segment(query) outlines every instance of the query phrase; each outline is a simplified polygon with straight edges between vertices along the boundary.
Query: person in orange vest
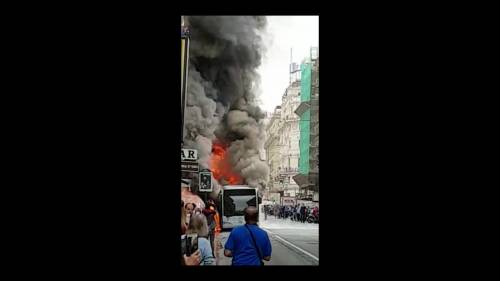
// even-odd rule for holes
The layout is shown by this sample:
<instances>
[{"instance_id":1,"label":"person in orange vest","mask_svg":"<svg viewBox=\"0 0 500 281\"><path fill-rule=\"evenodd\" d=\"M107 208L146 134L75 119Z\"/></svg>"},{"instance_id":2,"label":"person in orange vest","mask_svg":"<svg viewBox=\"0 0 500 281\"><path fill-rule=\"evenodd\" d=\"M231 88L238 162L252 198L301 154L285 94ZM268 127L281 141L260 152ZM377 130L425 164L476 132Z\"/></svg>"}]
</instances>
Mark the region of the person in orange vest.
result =
<instances>
[{"instance_id":1,"label":"person in orange vest","mask_svg":"<svg viewBox=\"0 0 500 281\"><path fill-rule=\"evenodd\" d=\"M215 219L215 215L217 214L215 202L211 199L208 199L204 209L202 210L203 214L207 217L207 219L209 230L209 238L212 249L214 255L215 257L215 246L214 248L215 232L216 224Z\"/></svg>"},{"instance_id":2,"label":"person in orange vest","mask_svg":"<svg viewBox=\"0 0 500 281\"><path fill-rule=\"evenodd\" d=\"M218 234L221 232L221 225L220 216L217 210L215 210L216 214L214 215L214 219L216 224L215 233Z\"/></svg>"},{"instance_id":3,"label":"person in orange vest","mask_svg":"<svg viewBox=\"0 0 500 281\"><path fill-rule=\"evenodd\" d=\"M219 247L220 249L221 243L220 245L219 235L221 231L221 223L220 216L217 210L215 208L215 212L214 219L216 225L214 231L214 251L214 255L217 259L217 254ZM212 206L211 208L213 208Z\"/></svg>"}]
</instances>

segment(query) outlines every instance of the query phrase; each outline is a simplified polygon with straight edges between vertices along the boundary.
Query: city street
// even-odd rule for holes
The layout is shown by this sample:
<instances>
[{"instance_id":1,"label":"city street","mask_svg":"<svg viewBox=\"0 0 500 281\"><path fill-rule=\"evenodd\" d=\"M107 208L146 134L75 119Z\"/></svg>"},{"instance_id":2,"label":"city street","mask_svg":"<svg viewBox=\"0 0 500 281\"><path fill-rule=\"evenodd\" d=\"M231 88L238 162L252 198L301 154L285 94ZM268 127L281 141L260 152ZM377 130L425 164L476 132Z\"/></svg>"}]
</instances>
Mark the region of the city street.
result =
<instances>
[{"instance_id":1,"label":"city street","mask_svg":"<svg viewBox=\"0 0 500 281\"><path fill-rule=\"evenodd\" d=\"M271 260L264 265L319 265L319 225L314 223L302 223L270 216L265 217L264 212L297 216L319 222L319 15L304 16L181 16L181 74L180 78L181 110L181 233L206 236L206 228L215 229L216 234L211 242L217 265L231 265L232 259L224 256L224 248L232 228L256 223L268 234L272 249ZM241 232L233 243L236 264L257 264L257 246L249 245L251 237ZM208 265L206 251L199 263L192 260L180 260L186 265ZM181 244L187 253L187 247L194 247L189 234ZM269 246L261 235L258 240L261 248Z\"/></svg>"},{"instance_id":2,"label":"city street","mask_svg":"<svg viewBox=\"0 0 500 281\"><path fill-rule=\"evenodd\" d=\"M275 219L274 216L268 216L267 220L261 219L260 226L267 231L271 240L272 248L272 254L271 261L264 263L267 265L319 265L319 225L306 223L304 224L287 220ZM223 256L223 250L219 248L218 255L218 265L230 265L232 260ZM220 234L222 244L223 246L229 234L228 231Z\"/></svg>"}]
</instances>

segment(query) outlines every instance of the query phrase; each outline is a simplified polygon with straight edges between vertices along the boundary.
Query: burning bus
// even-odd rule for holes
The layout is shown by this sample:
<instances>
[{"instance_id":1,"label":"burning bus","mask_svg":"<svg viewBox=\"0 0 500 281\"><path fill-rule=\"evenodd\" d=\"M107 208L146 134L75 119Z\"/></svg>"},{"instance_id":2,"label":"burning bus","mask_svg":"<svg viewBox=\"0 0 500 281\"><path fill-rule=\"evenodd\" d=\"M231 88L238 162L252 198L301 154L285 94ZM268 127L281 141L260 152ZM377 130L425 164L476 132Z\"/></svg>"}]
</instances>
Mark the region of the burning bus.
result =
<instances>
[{"instance_id":1,"label":"burning bus","mask_svg":"<svg viewBox=\"0 0 500 281\"><path fill-rule=\"evenodd\" d=\"M257 207L261 200L258 193L258 189L245 185L227 185L229 186L224 186L219 194L220 210L223 230L230 230L235 227L245 224L244 215L244 209L250 206Z\"/></svg>"},{"instance_id":2,"label":"burning bus","mask_svg":"<svg viewBox=\"0 0 500 281\"><path fill-rule=\"evenodd\" d=\"M212 151L212 155L210 163L211 169L214 177L218 182L227 183L219 190L218 199L219 212L221 215L221 224L223 230L229 230L237 226L244 224L244 210L246 207L253 206L258 208L258 205L261 201L258 188L243 184L244 181L240 174L234 171L233 166L229 160L230 158L227 150L227 146L220 142L214 142Z\"/></svg>"}]
</instances>

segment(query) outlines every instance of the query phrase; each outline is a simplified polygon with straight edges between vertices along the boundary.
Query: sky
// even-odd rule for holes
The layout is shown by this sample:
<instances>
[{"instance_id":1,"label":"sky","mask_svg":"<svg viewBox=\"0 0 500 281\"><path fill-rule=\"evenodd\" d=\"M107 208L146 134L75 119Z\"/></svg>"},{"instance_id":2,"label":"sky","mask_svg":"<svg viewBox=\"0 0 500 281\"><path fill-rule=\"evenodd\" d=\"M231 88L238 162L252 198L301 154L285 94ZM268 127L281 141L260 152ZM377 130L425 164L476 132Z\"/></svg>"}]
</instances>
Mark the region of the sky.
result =
<instances>
[{"instance_id":1,"label":"sky","mask_svg":"<svg viewBox=\"0 0 500 281\"><path fill-rule=\"evenodd\" d=\"M258 70L261 77L261 84L260 105L263 110L268 112L272 112L276 106L281 104L281 99L289 83L290 48L293 49L292 56L294 62L299 64L304 58L309 57L310 47L319 47L319 16L268 16L267 28L266 32L263 36L266 43L266 49L263 56L262 63Z\"/></svg>"}]
</instances>

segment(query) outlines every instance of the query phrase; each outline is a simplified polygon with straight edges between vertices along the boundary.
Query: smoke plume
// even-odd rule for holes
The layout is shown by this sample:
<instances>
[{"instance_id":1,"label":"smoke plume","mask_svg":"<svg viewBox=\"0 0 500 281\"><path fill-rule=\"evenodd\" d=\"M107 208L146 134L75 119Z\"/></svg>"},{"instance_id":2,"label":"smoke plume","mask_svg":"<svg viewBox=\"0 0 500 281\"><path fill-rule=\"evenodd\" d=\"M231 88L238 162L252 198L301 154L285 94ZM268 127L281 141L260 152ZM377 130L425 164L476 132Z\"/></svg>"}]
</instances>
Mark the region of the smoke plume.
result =
<instances>
[{"instance_id":1,"label":"smoke plume","mask_svg":"<svg viewBox=\"0 0 500 281\"><path fill-rule=\"evenodd\" d=\"M184 137L185 148L197 148L200 161L200 165L205 168L209 168L213 141L217 140L227 144L230 160L234 171L240 174L247 184L256 187L263 188L267 181L269 169L265 161L259 156L264 144L264 139L263 113L257 105L256 94L259 84L259 77L256 70L260 63L264 45L262 41L261 34L266 25L266 18L259 16L189 16L184 18L191 34L187 105L185 117L186 133Z\"/></svg>"}]
</instances>

